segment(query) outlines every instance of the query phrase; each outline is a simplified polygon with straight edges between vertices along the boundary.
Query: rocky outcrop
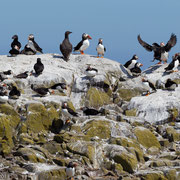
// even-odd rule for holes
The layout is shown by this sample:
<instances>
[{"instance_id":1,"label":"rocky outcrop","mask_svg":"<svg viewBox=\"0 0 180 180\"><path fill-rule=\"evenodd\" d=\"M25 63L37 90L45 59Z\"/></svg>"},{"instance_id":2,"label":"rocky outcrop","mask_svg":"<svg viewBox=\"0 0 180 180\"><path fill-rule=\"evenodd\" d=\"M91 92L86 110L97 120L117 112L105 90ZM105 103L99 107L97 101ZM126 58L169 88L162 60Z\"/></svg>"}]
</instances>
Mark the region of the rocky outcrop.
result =
<instances>
[{"instance_id":1,"label":"rocky outcrop","mask_svg":"<svg viewBox=\"0 0 180 180\"><path fill-rule=\"evenodd\" d=\"M146 179L156 180L157 179L177 179L180 177L179 172L179 158L180 150L179 143L180 139L179 120L179 112L180 108L179 99L179 86L173 91L166 91L163 85L167 78L172 78L179 82L180 76L178 72L167 74L164 73L164 67L168 65L155 65L146 70L139 76L135 77L125 68L119 63L105 58L100 59L87 55L71 55L70 60L66 62L57 54L45 54L31 56L19 55L15 57L0 56L2 64L0 71L12 69L13 74L3 81L10 87L12 84L17 86L20 90L22 95L17 99L13 99L8 96L7 102L1 102L0 107L0 174L7 179L67 179L65 169L70 160L77 163L75 178L78 179ZM67 89L55 89L53 94L42 97L30 89L32 83L37 87L44 87L48 88L54 84L63 82L67 84ZM45 68L42 74L37 77L34 73L26 79L17 79L12 76L26 71L32 71L35 63L39 56ZM154 84L158 85L157 92L143 97L143 92L147 91L141 80L144 76L151 80ZM69 107L77 112L77 116L67 116L63 114L61 106L66 101ZM103 110L97 115L85 116L81 108L85 106L99 110ZM84 72L88 64L98 69L98 74L93 77L87 77Z\"/></svg>"}]
</instances>

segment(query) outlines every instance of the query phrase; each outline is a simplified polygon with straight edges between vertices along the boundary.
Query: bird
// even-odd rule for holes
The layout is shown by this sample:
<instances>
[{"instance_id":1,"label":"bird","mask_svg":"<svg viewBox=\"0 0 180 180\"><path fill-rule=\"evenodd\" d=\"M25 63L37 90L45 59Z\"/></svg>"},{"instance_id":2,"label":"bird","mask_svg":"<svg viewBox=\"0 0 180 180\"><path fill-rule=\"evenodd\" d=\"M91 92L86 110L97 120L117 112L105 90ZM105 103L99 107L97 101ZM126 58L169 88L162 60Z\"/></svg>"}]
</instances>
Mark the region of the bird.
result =
<instances>
[{"instance_id":1,"label":"bird","mask_svg":"<svg viewBox=\"0 0 180 180\"><path fill-rule=\"evenodd\" d=\"M36 75L38 75L42 74L43 70L44 70L44 66L42 62L41 63L41 58L37 58L37 62L34 64L34 68Z\"/></svg>"},{"instance_id":2,"label":"bird","mask_svg":"<svg viewBox=\"0 0 180 180\"><path fill-rule=\"evenodd\" d=\"M62 114L63 112L64 116L71 117L73 116L78 117L78 113L74 111L74 110L69 107L68 106L67 102L64 102L62 105Z\"/></svg>"},{"instance_id":3,"label":"bird","mask_svg":"<svg viewBox=\"0 0 180 180\"><path fill-rule=\"evenodd\" d=\"M140 67L144 65L142 64L138 62L137 62L133 68L131 69L130 70L133 75L137 75L141 73L142 72L140 68Z\"/></svg>"},{"instance_id":4,"label":"bird","mask_svg":"<svg viewBox=\"0 0 180 180\"><path fill-rule=\"evenodd\" d=\"M18 90L16 86L12 85L12 87L9 93L9 96L14 99L17 99L20 95L21 97L21 92Z\"/></svg>"},{"instance_id":5,"label":"bird","mask_svg":"<svg viewBox=\"0 0 180 180\"><path fill-rule=\"evenodd\" d=\"M66 168L66 177L67 175L68 179L73 180L74 174L75 176L75 167L78 165L76 163L70 162L69 163Z\"/></svg>"},{"instance_id":6,"label":"bird","mask_svg":"<svg viewBox=\"0 0 180 180\"><path fill-rule=\"evenodd\" d=\"M104 109L102 108L99 110L98 110L91 108L85 107L81 107L83 108L80 108L86 116L93 115L103 114L104 113Z\"/></svg>"},{"instance_id":7,"label":"bird","mask_svg":"<svg viewBox=\"0 0 180 180\"><path fill-rule=\"evenodd\" d=\"M5 75L11 75L12 73L12 71L10 70L5 71L1 72Z\"/></svg>"},{"instance_id":8,"label":"bird","mask_svg":"<svg viewBox=\"0 0 180 180\"><path fill-rule=\"evenodd\" d=\"M81 54L84 54L84 50L85 50L89 47L90 43L89 44L89 39L92 39L88 34L84 33L82 35L82 40L74 47L74 51L80 51Z\"/></svg>"},{"instance_id":9,"label":"bird","mask_svg":"<svg viewBox=\"0 0 180 180\"><path fill-rule=\"evenodd\" d=\"M97 57L98 59L100 54L102 59L104 56L105 51L106 53L106 49L104 45L103 44L103 39L101 38L99 38L99 40L98 44L96 48L97 53L98 53Z\"/></svg>"},{"instance_id":10,"label":"bird","mask_svg":"<svg viewBox=\"0 0 180 180\"><path fill-rule=\"evenodd\" d=\"M165 68L164 67L165 71L166 72L176 72L179 70L177 69L180 63L180 53L176 53L172 58L172 60L170 64Z\"/></svg>"},{"instance_id":11,"label":"bird","mask_svg":"<svg viewBox=\"0 0 180 180\"><path fill-rule=\"evenodd\" d=\"M168 78L165 84L165 88L168 90L172 90L170 91L175 90L176 87L178 87L178 84L170 79L171 78Z\"/></svg>"},{"instance_id":12,"label":"bird","mask_svg":"<svg viewBox=\"0 0 180 180\"><path fill-rule=\"evenodd\" d=\"M44 96L49 95L54 93L54 91L50 91L49 88L39 87L41 88L35 88L33 84L31 84L31 89L36 92L39 96L43 97Z\"/></svg>"},{"instance_id":13,"label":"bird","mask_svg":"<svg viewBox=\"0 0 180 180\"><path fill-rule=\"evenodd\" d=\"M25 79L29 76L28 75L32 74L28 71L26 71L24 72L19 74L13 77L20 79Z\"/></svg>"},{"instance_id":14,"label":"bird","mask_svg":"<svg viewBox=\"0 0 180 180\"><path fill-rule=\"evenodd\" d=\"M34 35L32 34L31 33L28 37L28 42L25 46L23 50L22 49L21 54L31 55L35 55L38 51L39 52L43 54L42 47L41 49L37 43L36 43L34 39Z\"/></svg>"},{"instance_id":15,"label":"bird","mask_svg":"<svg viewBox=\"0 0 180 180\"><path fill-rule=\"evenodd\" d=\"M92 68L91 65L88 65L88 66L85 71L86 76L91 77L93 77L98 74L98 70L96 68Z\"/></svg>"},{"instance_id":16,"label":"bird","mask_svg":"<svg viewBox=\"0 0 180 180\"><path fill-rule=\"evenodd\" d=\"M0 72L0 81L4 81L4 80L9 78L12 73L12 71L11 70L7 70L7 71Z\"/></svg>"},{"instance_id":17,"label":"bird","mask_svg":"<svg viewBox=\"0 0 180 180\"><path fill-rule=\"evenodd\" d=\"M21 44L18 40L18 35L15 35L12 37L13 41L11 44L11 48L13 48L8 52L12 55L10 56L15 56L19 54L20 54Z\"/></svg>"},{"instance_id":18,"label":"bird","mask_svg":"<svg viewBox=\"0 0 180 180\"><path fill-rule=\"evenodd\" d=\"M144 78L142 78L142 81L143 83L147 88L148 89L146 94L145 95L147 96L154 92L156 92L156 89L153 83L148 80Z\"/></svg>"},{"instance_id":19,"label":"bird","mask_svg":"<svg viewBox=\"0 0 180 180\"><path fill-rule=\"evenodd\" d=\"M129 69L130 69L134 68L136 63L137 63L138 57L136 54L134 55L133 56L129 61L127 61L124 65L125 67Z\"/></svg>"},{"instance_id":20,"label":"bird","mask_svg":"<svg viewBox=\"0 0 180 180\"><path fill-rule=\"evenodd\" d=\"M72 49L73 49L72 45L69 40L69 34L73 33L69 31L66 31L65 33L65 37L63 41L60 45L60 50L63 56L65 61L68 61L71 53L72 53Z\"/></svg>"},{"instance_id":21,"label":"bird","mask_svg":"<svg viewBox=\"0 0 180 180\"><path fill-rule=\"evenodd\" d=\"M56 84L55 84L49 88L52 89L56 89L60 91L62 91L66 89L67 89L67 87L66 83L58 83Z\"/></svg>"},{"instance_id":22,"label":"bird","mask_svg":"<svg viewBox=\"0 0 180 180\"><path fill-rule=\"evenodd\" d=\"M156 43L154 43L151 45L150 45L141 39L140 35L139 34L137 38L139 42L146 50L151 52L152 50L154 53L154 57L153 61L155 60L159 60L159 63L157 64L161 64L162 60L165 64L167 62L169 55L168 53L171 49L173 47L176 45L177 39L176 35L172 33L170 38L168 42L167 41L166 46L164 42L161 42L160 45Z\"/></svg>"}]
</instances>

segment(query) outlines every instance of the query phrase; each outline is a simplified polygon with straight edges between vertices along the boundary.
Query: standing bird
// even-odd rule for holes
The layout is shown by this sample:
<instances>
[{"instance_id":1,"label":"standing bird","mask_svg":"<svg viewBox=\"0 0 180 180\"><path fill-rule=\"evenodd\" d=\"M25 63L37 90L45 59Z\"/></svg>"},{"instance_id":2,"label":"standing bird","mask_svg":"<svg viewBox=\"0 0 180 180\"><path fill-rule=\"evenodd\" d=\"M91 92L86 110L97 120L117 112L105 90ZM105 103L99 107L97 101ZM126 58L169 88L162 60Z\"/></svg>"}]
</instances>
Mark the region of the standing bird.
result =
<instances>
[{"instance_id":1,"label":"standing bird","mask_svg":"<svg viewBox=\"0 0 180 180\"><path fill-rule=\"evenodd\" d=\"M176 87L178 87L178 84L170 79L171 78L168 78L165 84L165 88L168 90L175 90Z\"/></svg>"},{"instance_id":2,"label":"standing bird","mask_svg":"<svg viewBox=\"0 0 180 180\"><path fill-rule=\"evenodd\" d=\"M142 72L140 68L140 67L144 65L142 64L138 62L137 62L133 68L129 70L131 71L133 75L137 75L141 73Z\"/></svg>"},{"instance_id":3,"label":"standing bird","mask_svg":"<svg viewBox=\"0 0 180 180\"><path fill-rule=\"evenodd\" d=\"M25 45L24 50L21 51L21 54L32 55L34 55L38 52L43 53L41 48L39 46L35 41L34 39L34 35L32 34L31 33L28 37L28 44Z\"/></svg>"},{"instance_id":4,"label":"standing bird","mask_svg":"<svg viewBox=\"0 0 180 180\"><path fill-rule=\"evenodd\" d=\"M43 87L39 88L35 88L33 84L31 85L31 89L41 96L42 97L47 95L51 95L49 94L54 93L52 92L54 91L50 92L49 88L45 88Z\"/></svg>"},{"instance_id":5,"label":"standing bird","mask_svg":"<svg viewBox=\"0 0 180 180\"><path fill-rule=\"evenodd\" d=\"M147 96L154 92L156 92L156 89L153 83L148 80L144 78L142 80L143 83L146 87L148 89L146 95Z\"/></svg>"},{"instance_id":6,"label":"standing bird","mask_svg":"<svg viewBox=\"0 0 180 180\"><path fill-rule=\"evenodd\" d=\"M81 54L84 54L84 50L88 48L90 44L89 41L89 39L92 39L88 34L84 33L82 35L82 40L78 43L76 47L74 47L74 51L80 51Z\"/></svg>"},{"instance_id":7,"label":"standing bird","mask_svg":"<svg viewBox=\"0 0 180 180\"><path fill-rule=\"evenodd\" d=\"M93 77L98 74L98 70L94 68L92 68L89 64L87 68L85 71L86 76L91 77Z\"/></svg>"},{"instance_id":8,"label":"standing bird","mask_svg":"<svg viewBox=\"0 0 180 180\"><path fill-rule=\"evenodd\" d=\"M69 60L70 55L72 52L72 47L73 49L72 45L69 40L69 34L73 33L69 31L66 31L65 34L65 38L62 43L61 45L60 43L60 50L63 56L64 56L64 60L67 61Z\"/></svg>"},{"instance_id":9,"label":"standing bird","mask_svg":"<svg viewBox=\"0 0 180 180\"><path fill-rule=\"evenodd\" d=\"M44 66L42 62L41 63L41 58L37 58L37 62L34 64L34 68L36 75L38 75L42 74L43 70L44 70Z\"/></svg>"},{"instance_id":10,"label":"standing bird","mask_svg":"<svg viewBox=\"0 0 180 180\"><path fill-rule=\"evenodd\" d=\"M19 54L20 54L21 43L18 41L18 35L15 35L12 37L13 41L11 44L11 48L13 48L8 52L12 55L10 56L15 56Z\"/></svg>"},{"instance_id":11,"label":"standing bird","mask_svg":"<svg viewBox=\"0 0 180 180\"><path fill-rule=\"evenodd\" d=\"M173 56L172 61L165 69L165 72L176 72L179 70L177 69L180 63L180 54L178 53L177 53Z\"/></svg>"},{"instance_id":12,"label":"standing bird","mask_svg":"<svg viewBox=\"0 0 180 180\"><path fill-rule=\"evenodd\" d=\"M21 94L21 93L17 88L17 87L13 85L11 91L9 92L9 96L14 99L17 99Z\"/></svg>"},{"instance_id":13,"label":"standing bird","mask_svg":"<svg viewBox=\"0 0 180 180\"><path fill-rule=\"evenodd\" d=\"M138 38L137 36L139 42L146 50L151 52L152 51L154 52L154 56L153 63L155 59L160 61L159 62L158 64L161 64L161 61L165 61L163 62L166 63L168 59L169 54L168 53L171 49L173 47L176 45L177 39L175 34L171 34L171 36L169 40L165 46L164 42L161 42L160 45L156 43L153 43L152 46L147 43L141 39L140 35L138 35Z\"/></svg>"},{"instance_id":14,"label":"standing bird","mask_svg":"<svg viewBox=\"0 0 180 180\"><path fill-rule=\"evenodd\" d=\"M100 54L102 59L104 56L105 51L106 53L106 49L102 42L103 42L103 39L101 38L100 37L99 42L96 48L98 54L97 57L98 59Z\"/></svg>"},{"instance_id":15,"label":"standing bird","mask_svg":"<svg viewBox=\"0 0 180 180\"><path fill-rule=\"evenodd\" d=\"M69 105L65 102L62 104L62 112L65 116L69 117L73 116L78 117L78 113L74 111L74 110L67 106Z\"/></svg>"},{"instance_id":16,"label":"standing bird","mask_svg":"<svg viewBox=\"0 0 180 180\"><path fill-rule=\"evenodd\" d=\"M133 57L128 61L124 64L125 67L129 69L130 69L134 68L136 63L137 63L138 57L137 55L133 55Z\"/></svg>"},{"instance_id":17,"label":"standing bird","mask_svg":"<svg viewBox=\"0 0 180 180\"><path fill-rule=\"evenodd\" d=\"M68 180L71 179L69 180L73 180L74 174L75 176L75 167L78 165L76 163L70 162L69 162L68 166L66 168L66 173Z\"/></svg>"}]
</instances>

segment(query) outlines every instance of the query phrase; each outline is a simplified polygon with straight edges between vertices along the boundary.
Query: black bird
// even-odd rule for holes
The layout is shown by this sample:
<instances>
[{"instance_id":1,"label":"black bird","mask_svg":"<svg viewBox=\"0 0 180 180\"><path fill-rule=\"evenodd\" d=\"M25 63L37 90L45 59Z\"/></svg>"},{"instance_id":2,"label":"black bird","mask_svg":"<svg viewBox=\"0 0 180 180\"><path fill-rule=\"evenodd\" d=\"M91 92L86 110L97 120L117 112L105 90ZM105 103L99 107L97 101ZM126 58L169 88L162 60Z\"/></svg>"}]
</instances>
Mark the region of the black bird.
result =
<instances>
[{"instance_id":1,"label":"black bird","mask_svg":"<svg viewBox=\"0 0 180 180\"><path fill-rule=\"evenodd\" d=\"M129 70L133 73L133 75L141 74L140 73L142 72L140 68L142 66L144 66L142 64L137 62L133 68Z\"/></svg>"},{"instance_id":2,"label":"black bird","mask_svg":"<svg viewBox=\"0 0 180 180\"><path fill-rule=\"evenodd\" d=\"M58 84L54 84L54 85L50 87L50 89L54 89L61 90L67 89L66 84L64 83L56 83Z\"/></svg>"},{"instance_id":3,"label":"black bird","mask_svg":"<svg viewBox=\"0 0 180 180\"><path fill-rule=\"evenodd\" d=\"M176 72L179 70L177 69L180 63L180 53L177 53L173 56L172 61L166 68L164 68L167 73L167 71L172 72Z\"/></svg>"},{"instance_id":4,"label":"black bird","mask_svg":"<svg viewBox=\"0 0 180 180\"><path fill-rule=\"evenodd\" d=\"M17 87L13 85L11 91L9 92L9 96L13 98L18 98L21 94L21 93L17 88Z\"/></svg>"},{"instance_id":5,"label":"black bird","mask_svg":"<svg viewBox=\"0 0 180 180\"><path fill-rule=\"evenodd\" d=\"M138 40L139 42L146 50L151 52L152 50L154 53L154 57L153 62L154 60L158 60L160 61L159 64L161 64L161 61L165 61L163 62L166 63L168 59L169 54L168 53L171 49L173 47L176 45L177 39L175 34L171 34L171 36L169 40L166 45L162 42L161 41L160 45L156 43L153 43L152 46L147 43L141 39L140 35L138 35Z\"/></svg>"},{"instance_id":6,"label":"black bird","mask_svg":"<svg viewBox=\"0 0 180 180\"><path fill-rule=\"evenodd\" d=\"M45 96L50 94L54 92L52 91L51 93L49 89L50 88L45 88L43 87L39 88L35 88L33 84L31 85L31 89L41 96Z\"/></svg>"},{"instance_id":7,"label":"black bird","mask_svg":"<svg viewBox=\"0 0 180 180\"><path fill-rule=\"evenodd\" d=\"M76 46L75 48L74 46L74 51L80 51L81 54L84 54L84 50L88 48L90 44L89 41L89 39L92 39L88 34L84 33L82 35L82 39Z\"/></svg>"},{"instance_id":8,"label":"black bird","mask_svg":"<svg viewBox=\"0 0 180 180\"><path fill-rule=\"evenodd\" d=\"M38 75L42 74L43 70L44 70L44 66L41 61L41 58L37 58L37 62L34 66L34 68L36 75Z\"/></svg>"},{"instance_id":9,"label":"black bird","mask_svg":"<svg viewBox=\"0 0 180 180\"><path fill-rule=\"evenodd\" d=\"M12 73L12 71L10 70L5 71L1 72L5 75L11 75Z\"/></svg>"},{"instance_id":10,"label":"black bird","mask_svg":"<svg viewBox=\"0 0 180 180\"><path fill-rule=\"evenodd\" d=\"M148 89L146 96L150 95L152 93L157 91L153 83L148 80L144 78L142 80L143 83Z\"/></svg>"},{"instance_id":11,"label":"black bird","mask_svg":"<svg viewBox=\"0 0 180 180\"><path fill-rule=\"evenodd\" d=\"M165 84L165 88L169 90L175 90L175 88L179 86L178 85L177 83L173 81L169 78L169 80L168 78Z\"/></svg>"},{"instance_id":12,"label":"black bird","mask_svg":"<svg viewBox=\"0 0 180 180\"><path fill-rule=\"evenodd\" d=\"M125 67L129 69L130 69L134 68L136 63L137 63L138 57L137 55L133 55L133 57L128 61L124 64Z\"/></svg>"},{"instance_id":13,"label":"black bird","mask_svg":"<svg viewBox=\"0 0 180 180\"><path fill-rule=\"evenodd\" d=\"M37 43L36 43L34 39L34 35L32 34L31 33L28 37L28 44L26 44L24 48L21 52L21 54L32 55L34 55L38 52L43 53L42 49L41 49Z\"/></svg>"},{"instance_id":14,"label":"black bird","mask_svg":"<svg viewBox=\"0 0 180 180\"><path fill-rule=\"evenodd\" d=\"M74 109L69 108L67 103L65 101L62 106L62 112L65 116L69 117L73 116L78 117L78 113L73 110Z\"/></svg>"},{"instance_id":15,"label":"black bird","mask_svg":"<svg viewBox=\"0 0 180 180\"><path fill-rule=\"evenodd\" d=\"M60 43L60 50L64 58L64 60L68 61L71 53L72 53L72 47L73 49L72 45L69 40L69 34L73 33L69 31L66 31L65 34L65 38L62 43L61 45Z\"/></svg>"},{"instance_id":16,"label":"black bird","mask_svg":"<svg viewBox=\"0 0 180 180\"><path fill-rule=\"evenodd\" d=\"M24 77L24 79L28 77L29 73L29 71L25 71L24 73L21 73L15 76L15 78L23 79Z\"/></svg>"},{"instance_id":17,"label":"black bird","mask_svg":"<svg viewBox=\"0 0 180 180\"><path fill-rule=\"evenodd\" d=\"M86 116L93 115L103 114L104 113L104 109L102 108L99 110L94 109L92 108L85 107L81 108L81 109Z\"/></svg>"},{"instance_id":18,"label":"black bird","mask_svg":"<svg viewBox=\"0 0 180 180\"><path fill-rule=\"evenodd\" d=\"M8 52L13 56L17 56L15 55L20 54L21 44L18 40L18 35L15 35L12 37L13 41L11 44L11 48L13 48Z\"/></svg>"}]
</instances>

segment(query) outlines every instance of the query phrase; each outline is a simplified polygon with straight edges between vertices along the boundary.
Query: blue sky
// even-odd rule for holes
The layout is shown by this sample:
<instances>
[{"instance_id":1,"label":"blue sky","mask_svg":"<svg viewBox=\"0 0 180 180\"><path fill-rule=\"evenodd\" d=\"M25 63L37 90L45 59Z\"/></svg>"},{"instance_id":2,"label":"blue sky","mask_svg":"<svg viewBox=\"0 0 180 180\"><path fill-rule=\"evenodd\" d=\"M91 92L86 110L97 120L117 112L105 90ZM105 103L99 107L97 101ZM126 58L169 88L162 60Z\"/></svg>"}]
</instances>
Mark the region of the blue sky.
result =
<instances>
[{"instance_id":1,"label":"blue sky","mask_svg":"<svg viewBox=\"0 0 180 180\"><path fill-rule=\"evenodd\" d=\"M73 32L70 36L70 40L74 47L81 39L82 33L87 33L93 38L90 42L90 47L84 52L88 54L96 55L96 46L99 38L103 38L107 51L105 57L115 60L123 64L132 57L133 53L139 55L139 61L144 65L143 69L155 63L150 62L153 58L153 53L148 52L140 46L137 40L137 35L140 34L143 40L151 44L155 42L159 43L163 41L166 43L169 39L172 32L176 34L178 39L176 46L171 50L170 54L169 63L172 57L176 52L180 52L180 44L179 40L180 34L180 17L179 13L180 1L178 0L119 0L93 0L89 1L85 0L54 0L50 1L46 0L33 0L29 1L21 0L16 1L12 0L1 1L0 20L0 55L8 54L12 40L11 38L14 34L18 34L21 43L23 47L27 42L27 38L30 33L33 33L37 42L45 53L60 53L59 49L59 45L64 38L64 33L67 29Z\"/></svg>"}]
</instances>

